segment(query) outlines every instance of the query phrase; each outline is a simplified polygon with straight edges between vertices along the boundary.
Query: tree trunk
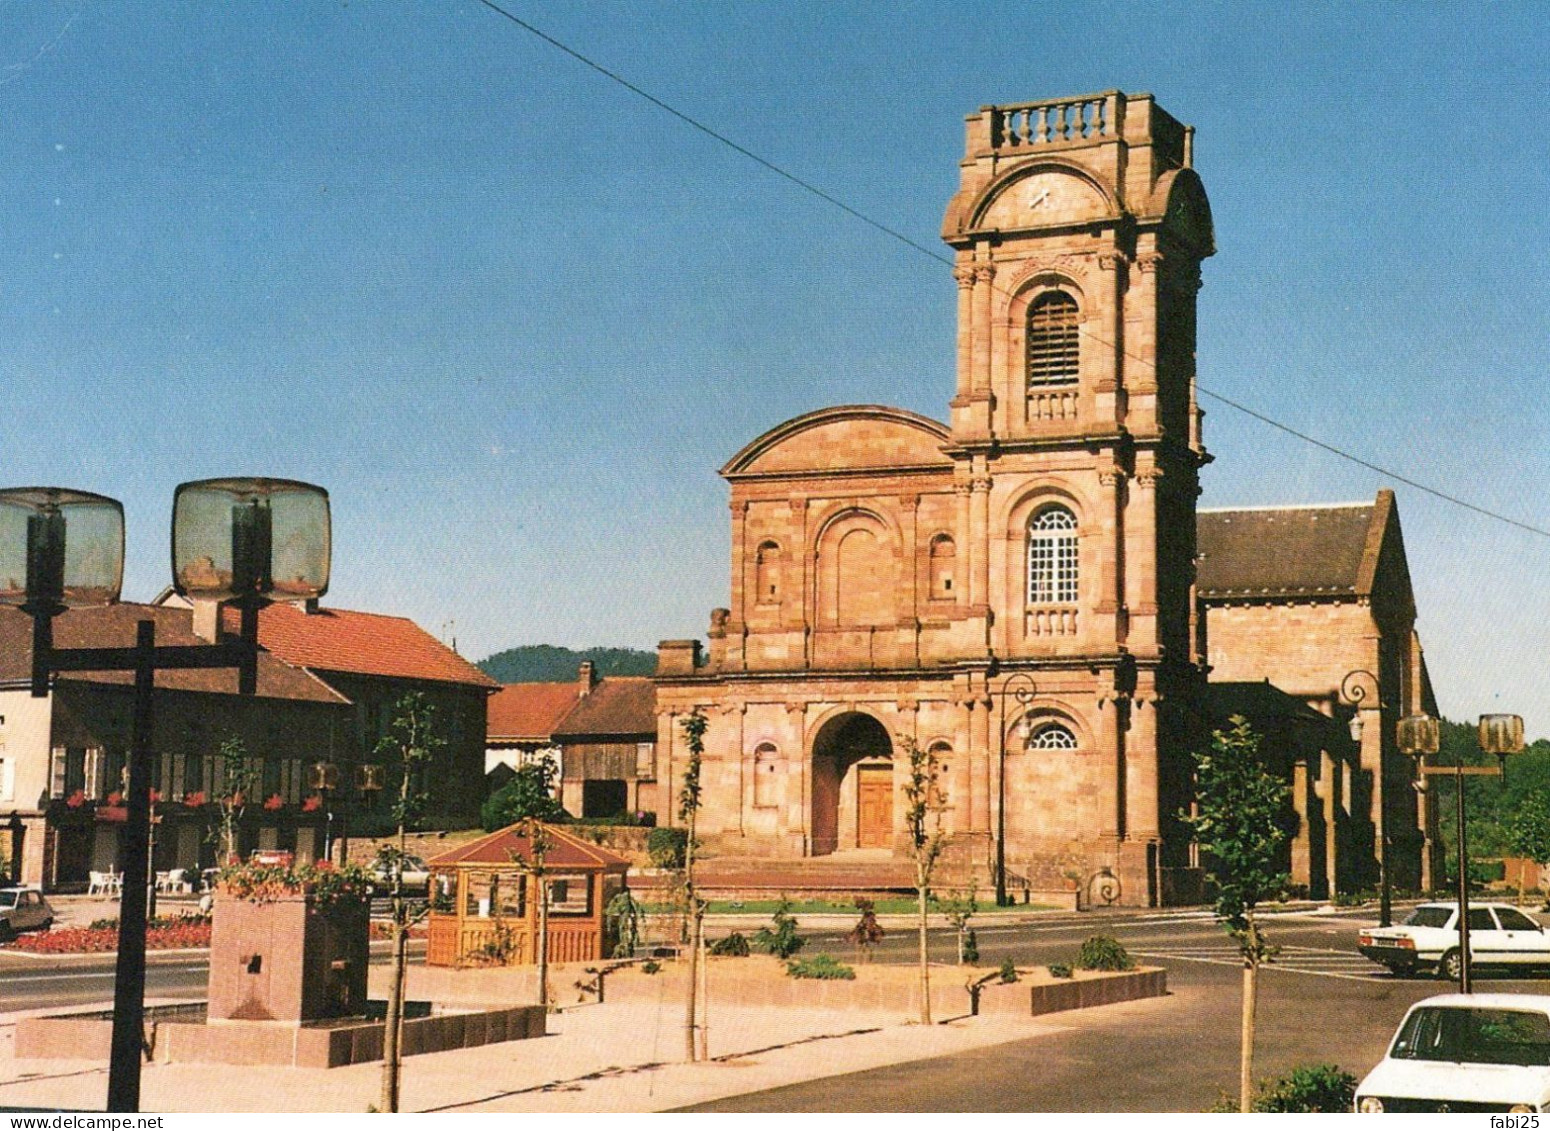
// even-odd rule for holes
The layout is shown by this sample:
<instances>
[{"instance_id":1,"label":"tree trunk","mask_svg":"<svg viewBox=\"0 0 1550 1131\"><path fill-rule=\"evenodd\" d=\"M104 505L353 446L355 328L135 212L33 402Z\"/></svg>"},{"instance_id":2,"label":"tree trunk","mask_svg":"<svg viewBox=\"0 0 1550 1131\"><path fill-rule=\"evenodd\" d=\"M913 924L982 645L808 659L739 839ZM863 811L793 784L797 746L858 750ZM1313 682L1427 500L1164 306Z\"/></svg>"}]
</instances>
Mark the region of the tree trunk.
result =
<instances>
[{"instance_id":1,"label":"tree trunk","mask_svg":"<svg viewBox=\"0 0 1550 1131\"><path fill-rule=\"evenodd\" d=\"M549 911L548 907L549 895L545 873L541 870L536 877L537 882L538 918L537 958L538 972L538 1003L547 1014L550 1004L549 965Z\"/></svg>"},{"instance_id":2,"label":"tree trunk","mask_svg":"<svg viewBox=\"0 0 1550 1131\"><path fill-rule=\"evenodd\" d=\"M701 921L694 881L695 847L695 814L691 811L688 820L685 853L685 911L689 917L690 932L689 943L690 949L685 1016L685 1060L692 1063L697 1060L698 1047L696 1038L698 1007L698 983L700 956L699 945L699 926Z\"/></svg>"},{"instance_id":3,"label":"tree trunk","mask_svg":"<svg viewBox=\"0 0 1550 1131\"><path fill-rule=\"evenodd\" d=\"M1247 1113L1251 1111L1252 1097L1252 1068L1255 1028L1258 958L1252 956L1246 957L1243 971L1239 1094L1240 1112Z\"/></svg>"},{"instance_id":4,"label":"tree trunk","mask_svg":"<svg viewBox=\"0 0 1550 1131\"><path fill-rule=\"evenodd\" d=\"M702 1061L708 1061L708 1015L709 1005L708 982L708 964L705 950L704 917L703 913L697 913L695 919L695 947L700 978L699 995L700 1021L698 1033L698 1058Z\"/></svg>"},{"instance_id":5,"label":"tree trunk","mask_svg":"<svg viewBox=\"0 0 1550 1131\"><path fill-rule=\"evenodd\" d=\"M920 1007L920 1022L923 1026L932 1024L928 951L927 914L927 904L928 890L924 876L920 876L917 887L918 905L918 956L921 998Z\"/></svg>"},{"instance_id":6,"label":"tree trunk","mask_svg":"<svg viewBox=\"0 0 1550 1131\"><path fill-rule=\"evenodd\" d=\"M386 1113L396 1113L399 1109L402 1021L407 961L408 914L403 894L402 878L404 853L406 849L406 829L401 823L398 828L398 856L392 870L391 915L393 938L392 970L385 1019L381 1088L379 1110ZM407 773L404 788L407 792Z\"/></svg>"}]
</instances>

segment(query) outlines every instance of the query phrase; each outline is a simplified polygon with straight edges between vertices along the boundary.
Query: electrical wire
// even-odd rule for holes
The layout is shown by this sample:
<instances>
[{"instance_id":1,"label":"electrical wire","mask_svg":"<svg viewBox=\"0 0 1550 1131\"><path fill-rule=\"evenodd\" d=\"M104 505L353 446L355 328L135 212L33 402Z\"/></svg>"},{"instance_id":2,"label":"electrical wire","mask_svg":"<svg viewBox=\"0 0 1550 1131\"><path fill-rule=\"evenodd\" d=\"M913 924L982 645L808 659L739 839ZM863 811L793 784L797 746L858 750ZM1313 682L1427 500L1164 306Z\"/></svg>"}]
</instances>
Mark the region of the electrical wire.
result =
<instances>
[{"instance_id":1,"label":"electrical wire","mask_svg":"<svg viewBox=\"0 0 1550 1131\"><path fill-rule=\"evenodd\" d=\"M803 190L900 243L948 267L956 267L956 260L877 220L808 181L765 158L703 122L654 95L491 0L477 0L481 5L680 121ZM1197 383L1197 392L1308 444L1430 496L1530 533L1550 538L1550 530L1518 520L1430 486L1408 476L1373 463L1339 447L1320 440ZM1115 350L1128 360L1155 370L1155 362L1120 348L1084 327L1078 327L1079 333L1096 344Z\"/></svg>"}]
</instances>

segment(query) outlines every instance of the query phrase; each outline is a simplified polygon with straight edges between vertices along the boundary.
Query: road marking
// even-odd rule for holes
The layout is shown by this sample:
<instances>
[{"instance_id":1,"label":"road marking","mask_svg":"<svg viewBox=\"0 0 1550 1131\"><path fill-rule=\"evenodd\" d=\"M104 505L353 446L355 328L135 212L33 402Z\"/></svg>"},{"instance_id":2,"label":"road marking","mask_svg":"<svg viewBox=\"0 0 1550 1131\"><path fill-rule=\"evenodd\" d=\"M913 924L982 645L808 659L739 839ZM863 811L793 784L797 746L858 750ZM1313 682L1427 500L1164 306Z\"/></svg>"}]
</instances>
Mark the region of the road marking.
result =
<instances>
[{"instance_id":1,"label":"road marking","mask_svg":"<svg viewBox=\"0 0 1550 1131\"><path fill-rule=\"evenodd\" d=\"M1391 975L1376 973L1365 958L1340 952L1296 947L1284 947L1277 958L1262 964L1261 969L1289 973L1348 980L1386 982L1393 980ZM1137 950L1133 952L1139 957L1193 962L1234 967L1242 967L1240 952L1234 947L1192 947L1181 948ZM1333 964L1345 969L1325 968L1324 964ZM1362 973L1343 972L1352 969L1367 971Z\"/></svg>"}]
</instances>

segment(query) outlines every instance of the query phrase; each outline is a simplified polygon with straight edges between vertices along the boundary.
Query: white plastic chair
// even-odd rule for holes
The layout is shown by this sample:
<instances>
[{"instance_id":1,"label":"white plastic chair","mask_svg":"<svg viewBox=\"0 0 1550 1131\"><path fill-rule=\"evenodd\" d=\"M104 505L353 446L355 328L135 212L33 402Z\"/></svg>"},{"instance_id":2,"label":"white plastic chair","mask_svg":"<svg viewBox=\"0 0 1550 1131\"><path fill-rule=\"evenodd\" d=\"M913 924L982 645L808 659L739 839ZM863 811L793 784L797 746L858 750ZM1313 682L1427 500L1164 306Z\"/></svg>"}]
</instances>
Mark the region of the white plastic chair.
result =
<instances>
[{"instance_id":1,"label":"white plastic chair","mask_svg":"<svg viewBox=\"0 0 1550 1131\"><path fill-rule=\"evenodd\" d=\"M187 877L187 869L172 869L167 876L167 891L182 894L192 893L192 886Z\"/></svg>"},{"instance_id":2,"label":"white plastic chair","mask_svg":"<svg viewBox=\"0 0 1550 1131\"><path fill-rule=\"evenodd\" d=\"M109 873L94 871L89 871L88 895L103 894L111 891L111 878Z\"/></svg>"}]
</instances>

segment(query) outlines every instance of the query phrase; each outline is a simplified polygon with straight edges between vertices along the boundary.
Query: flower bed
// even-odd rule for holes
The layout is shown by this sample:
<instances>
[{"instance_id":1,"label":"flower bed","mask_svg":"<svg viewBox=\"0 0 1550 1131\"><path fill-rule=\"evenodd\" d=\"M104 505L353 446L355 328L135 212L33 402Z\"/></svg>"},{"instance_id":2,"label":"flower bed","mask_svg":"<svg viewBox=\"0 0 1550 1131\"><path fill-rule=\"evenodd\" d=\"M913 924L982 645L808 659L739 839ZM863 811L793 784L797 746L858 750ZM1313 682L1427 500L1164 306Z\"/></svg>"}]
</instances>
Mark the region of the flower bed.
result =
<instances>
[{"instance_id":1,"label":"flower bed","mask_svg":"<svg viewBox=\"0 0 1550 1131\"><path fill-rule=\"evenodd\" d=\"M113 952L117 950L119 933L116 925L78 928L61 928L43 932L22 935L7 945L7 949L44 954L73 954ZM208 948L211 940L211 920L206 916L188 916L185 921L165 920L147 929L146 945L148 950Z\"/></svg>"}]
</instances>

